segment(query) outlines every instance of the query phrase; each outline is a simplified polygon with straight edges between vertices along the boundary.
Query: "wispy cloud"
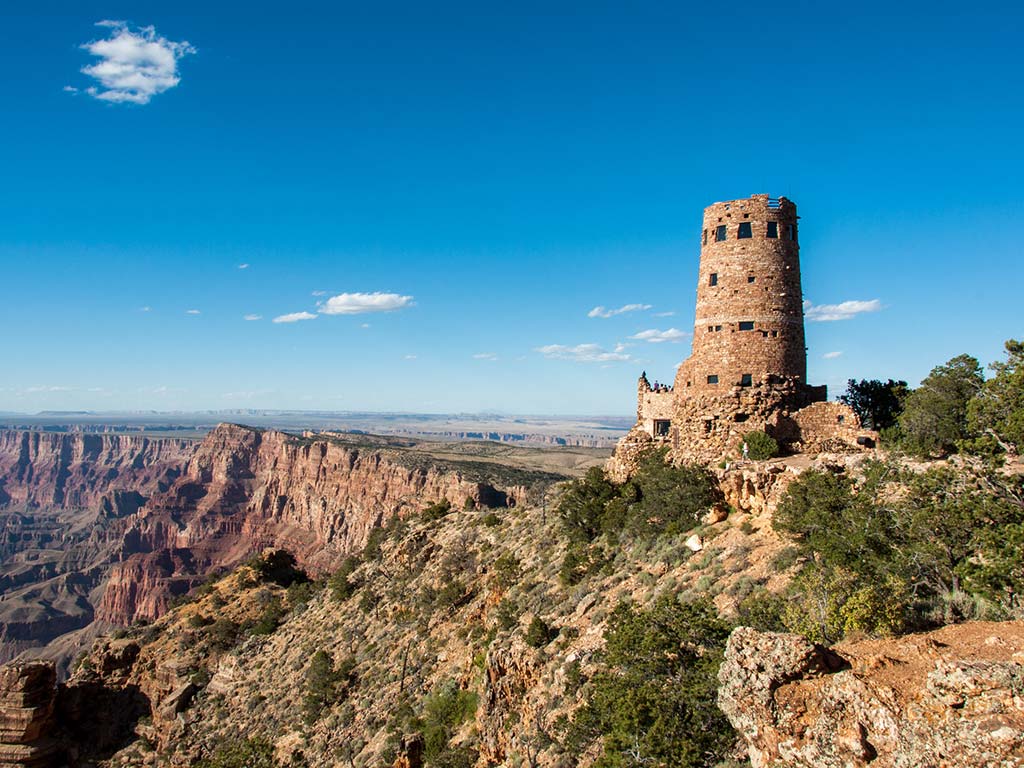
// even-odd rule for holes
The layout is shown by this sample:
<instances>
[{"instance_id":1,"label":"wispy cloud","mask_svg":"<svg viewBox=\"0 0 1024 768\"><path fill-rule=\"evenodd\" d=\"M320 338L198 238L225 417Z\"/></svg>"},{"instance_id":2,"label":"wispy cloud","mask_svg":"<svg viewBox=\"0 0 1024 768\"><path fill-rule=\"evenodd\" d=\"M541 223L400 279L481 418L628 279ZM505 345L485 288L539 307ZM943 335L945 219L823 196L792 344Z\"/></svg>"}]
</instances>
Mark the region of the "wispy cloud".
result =
<instances>
[{"instance_id":1,"label":"wispy cloud","mask_svg":"<svg viewBox=\"0 0 1024 768\"><path fill-rule=\"evenodd\" d=\"M417 359L417 355L413 354L406 354L404 357L405 360L413 360Z\"/></svg>"},{"instance_id":2,"label":"wispy cloud","mask_svg":"<svg viewBox=\"0 0 1024 768\"><path fill-rule=\"evenodd\" d=\"M262 315L258 314L247 314L243 316L245 321L257 321L262 319Z\"/></svg>"},{"instance_id":3,"label":"wispy cloud","mask_svg":"<svg viewBox=\"0 0 1024 768\"><path fill-rule=\"evenodd\" d=\"M329 298L320 305L319 312L330 315L349 315L380 312L390 312L412 306L414 302L413 297L391 293L376 292L370 293L360 293L343 293Z\"/></svg>"},{"instance_id":4,"label":"wispy cloud","mask_svg":"<svg viewBox=\"0 0 1024 768\"><path fill-rule=\"evenodd\" d=\"M245 270L249 268L251 264L247 263L241 263L243 264L239 264L237 268L240 270Z\"/></svg>"},{"instance_id":5,"label":"wispy cloud","mask_svg":"<svg viewBox=\"0 0 1024 768\"><path fill-rule=\"evenodd\" d=\"M481 360L494 361L498 360L498 354L491 352L485 352L483 353L477 353L473 355L473 359Z\"/></svg>"},{"instance_id":6,"label":"wispy cloud","mask_svg":"<svg viewBox=\"0 0 1024 768\"><path fill-rule=\"evenodd\" d=\"M838 358L843 355L843 351L831 351L822 355L823 359L834 359Z\"/></svg>"},{"instance_id":7,"label":"wispy cloud","mask_svg":"<svg viewBox=\"0 0 1024 768\"><path fill-rule=\"evenodd\" d=\"M327 291L321 290L315 290L311 292L311 296L318 297L323 296L327 294Z\"/></svg>"},{"instance_id":8,"label":"wispy cloud","mask_svg":"<svg viewBox=\"0 0 1024 768\"><path fill-rule=\"evenodd\" d=\"M607 351L598 344L589 343L573 346L554 344L540 347L536 350L549 359L558 359L579 362L592 363L624 361L631 359L624 345L618 344L613 351Z\"/></svg>"},{"instance_id":9,"label":"wispy cloud","mask_svg":"<svg viewBox=\"0 0 1024 768\"><path fill-rule=\"evenodd\" d=\"M84 44L82 48L100 59L94 64L84 67L81 72L97 81L99 85L87 88L86 93L99 100L117 103L147 104L154 96L178 85L180 81L178 62L184 56L195 53L196 49L186 41L176 42L159 35L152 25L133 29L126 21L98 21L97 26L109 29L109 37Z\"/></svg>"},{"instance_id":10,"label":"wispy cloud","mask_svg":"<svg viewBox=\"0 0 1024 768\"><path fill-rule=\"evenodd\" d=\"M804 301L804 311L806 320L814 322L848 320L860 314L876 312L882 309L882 304L877 298L870 300L848 300L838 304L824 305L815 305L809 301Z\"/></svg>"},{"instance_id":11,"label":"wispy cloud","mask_svg":"<svg viewBox=\"0 0 1024 768\"><path fill-rule=\"evenodd\" d=\"M152 307L148 306L144 306L139 308L140 313L141 312L150 312Z\"/></svg>"},{"instance_id":12,"label":"wispy cloud","mask_svg":"<svg viewBox=\"0 0 1024 768\"><path fill-rule=\"evenodd\" d=\"M616 309L609 309L602 306L597 306L588 312L588 317L593 318L602 318L606 319L618 315L626 313L651 309L653 305L635 303L625 305Z\"/></svg>"},{"instance_id":13,"label":"wispy cloud","mask_svg":"<svg viewBox=\"0 0 1024 768\"><path fill-rule=\"evenodd\" d=\"M201 311L197 309L188 309L185 313L189 315L200 315Z\"/></svg>"},{"instance_id":14,"label":"wispy cloud","mask_svg":"<svg viewBox=\"0 0 1024 768\"><path fill-rule=\"evenodd\" d=\"M317 315L304 311L281 315L273 318L272 323L291 323L308 320L316 319Z\"/></svg>"},{"instance_id":15,"label":"wispy cloud","mask_svg":"<svg viewBox=\"0 0 1024 768\"><path fill-rule=\"evenodd\" d=\"M676 311L665 311L652 314L655 317L670 317L676 315Z\"/></svg>"},{"instance_id":16,"label":"wispy cloud","mask_svg":"<svg viewBox=\"0 0 1024 768\"><path fill-rule=\"evenodd\" d=\"M360 328L364 329L368 329L372 326L371 325L370 323L361 323Z\"/></svg>"},{"instance_id":17,"label":"wispy cloud","mask_svg":"<svg viewBox=\"0 0 1024 768\"><path fill-rule=\"evenodd\" d=\"M35 386L29 387L23 390L23 393L27 393L31 394L40 393L66 392L73 391L72 387L57 385L45 385L41 386Z\"/></svg>"},{"instance_id":18,"label":"wispy cloud","mask_svg":"<svg viewBox=\"0 0 1024 768\"><path fill-rule=\"evenodd\" d=\"M665 330L653 329L644 330L630 337L635 340L646 341L650 343L659 343L668 342L677 343L690 335L690 334L675 328L670 328Z\"/></svg>"}]
</instances>

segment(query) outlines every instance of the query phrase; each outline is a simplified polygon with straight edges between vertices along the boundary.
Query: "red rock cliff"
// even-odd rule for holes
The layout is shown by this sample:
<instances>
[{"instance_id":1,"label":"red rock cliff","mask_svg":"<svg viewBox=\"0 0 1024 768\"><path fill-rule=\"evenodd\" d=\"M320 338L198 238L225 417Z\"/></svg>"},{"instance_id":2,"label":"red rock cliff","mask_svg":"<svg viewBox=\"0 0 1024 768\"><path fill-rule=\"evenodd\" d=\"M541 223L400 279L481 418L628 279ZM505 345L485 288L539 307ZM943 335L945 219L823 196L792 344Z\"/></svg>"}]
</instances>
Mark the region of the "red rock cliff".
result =
<instances>
[{"instance_id":1,"label":"red rock cliff","mask_svg":"<svg viewBox=\"0 0 1024 768\"><path fill-rule=\"evenodd\" d=\"M118 489L145 492L149 489L166 488L177 475L194 448L195 441L132 435L35 432L17 430L0 430L0 507L25 505L35 507L91 508L100 503L101 498Z\"/></svg>"},{"instance_id":2,"label":"red rock cliff","mask_svg":"<svg viewBox=\"0 0 1024 768\"><path fill-rule=\"evenodd\" d=\"M414 454L370 445L358 446L330 439L301 438L233 425L221 425L209 434L187 465L185 472L166 492L156 495L132 517L123 540L120 563L113 570L97 614L99 619L124 625L139 617L153 618L165 612L173 595L186 591L212 569L233 566L249 555L270 545L293 552L302 566L316 573L331 567L347 554L363 547L371 529L392 516L418 510L443 497L461 507L467 498L486 503L514 503L521 490L513 487L498 489L462 470Z\"/></svg>"}]
</instances>

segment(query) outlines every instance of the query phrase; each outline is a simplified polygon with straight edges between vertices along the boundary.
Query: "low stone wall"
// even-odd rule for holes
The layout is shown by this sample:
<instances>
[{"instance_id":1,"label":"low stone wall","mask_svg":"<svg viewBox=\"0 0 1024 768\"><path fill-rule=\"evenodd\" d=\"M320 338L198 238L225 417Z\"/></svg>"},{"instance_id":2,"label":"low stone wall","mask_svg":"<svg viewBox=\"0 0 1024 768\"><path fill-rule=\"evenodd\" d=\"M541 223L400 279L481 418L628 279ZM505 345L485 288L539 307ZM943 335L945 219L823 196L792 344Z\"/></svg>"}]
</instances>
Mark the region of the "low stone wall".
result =
<instances>
[{"instance_id":1,"label":"low stone wall","mask_svg":"<svg viewBox=\"0 0 1024 768\"><path fill-rule=\"evenodd\" d=\"M877 444L878 434L874 431L862 429L858 415L848 405L838 402L817 402L799 410L790 416L782 415L768 428L771 435L795 452L812 452L844 450L862 450L872 448Z\"/></svg>"}]
</instances>

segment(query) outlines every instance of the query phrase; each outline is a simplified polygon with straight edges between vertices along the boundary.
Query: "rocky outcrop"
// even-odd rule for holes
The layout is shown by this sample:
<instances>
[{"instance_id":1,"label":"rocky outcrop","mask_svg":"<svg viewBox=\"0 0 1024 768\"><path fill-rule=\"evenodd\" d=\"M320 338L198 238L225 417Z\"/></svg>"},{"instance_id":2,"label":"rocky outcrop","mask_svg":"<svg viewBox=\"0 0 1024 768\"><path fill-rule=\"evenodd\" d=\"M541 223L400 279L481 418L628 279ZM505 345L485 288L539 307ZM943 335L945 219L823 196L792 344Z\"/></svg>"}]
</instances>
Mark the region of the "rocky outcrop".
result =
<instances>
[{"instance_id":1,"label":"rocky outcrop","mask_svg":"<svg viewBox=\"0 0 1024 768\"><path fill-rule=\"evenodd\" d=\"M299 438L281 433L225 424L209 433L178 480L134 514L122 540L121 561L111 575L97 614L101 620L124 625L139 617L152 619L165 612L173 596L183 593L213 569L232 566L266 547L281 547L293 553L304 568L317 574L335 566L344 555L362 548L372 529L390 518L418 510L443 498L458 506L512 506L522 501L526 486L509 470L507 486L492 483L470 463L441 462L411 450L384 448L371 442L361 445L353 438Z\"/></svg>"},{"instance_id":2,"label":"rocky outcrop","mask_svg":"<svg viewBox=\"0 0 1024 768\"><path fill-rule=\"evenodd\" d=\"M879 768L1024 766L1024 622L989 623L978 622L896 639L841 644L830 650L813 644L798 635L764 633L741 627L732 633L720 673L719 705L746 742L753 768Z\"/></svg>"},{"instance_id":3,"label":"rocky outcrop","mask_svg":"<svg viewBox=\"0 0 1024 768\"><path fill-rule=\"evenodd\" d=\"M0 768L46 768L57 765L58 742L52 737L55 725L56 673L54 664L46 662L26 662L0 666Z\"/></svg>"}]
</instances>

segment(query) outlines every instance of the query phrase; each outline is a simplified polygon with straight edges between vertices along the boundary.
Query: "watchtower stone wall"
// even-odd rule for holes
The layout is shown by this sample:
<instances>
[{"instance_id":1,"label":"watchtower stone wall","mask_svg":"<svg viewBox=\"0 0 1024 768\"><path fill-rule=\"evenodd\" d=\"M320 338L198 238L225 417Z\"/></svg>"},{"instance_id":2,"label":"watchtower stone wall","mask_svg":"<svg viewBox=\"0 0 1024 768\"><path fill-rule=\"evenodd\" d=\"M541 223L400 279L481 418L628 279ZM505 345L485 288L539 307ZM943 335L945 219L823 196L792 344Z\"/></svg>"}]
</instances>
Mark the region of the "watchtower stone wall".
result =
<instances>
[{"instance_id":1,"label":"watchtower stone wall","mask_svg":"<svg viewBox=\"0 0 1024 768\"><path fill-rule=\"evenodd\" d=\"M651 387L645 374L639 378L637 424L621 441L608 468L617 477L627 476L636 457L650 446L668 444L675 461L710 463L738 452L744 435L759 429L777 438L786 450L795 451L840 444L853 448L873 443L871 436L863 432L853 410L836 403L801 414L802 409L828 399L826 388L807 385L802 286L800 274L798 215L795 203L783 197L775 199L765 194L708 205L703 218L692 353L678 368L672 388Z\"/></svg>"}]
</instances>

